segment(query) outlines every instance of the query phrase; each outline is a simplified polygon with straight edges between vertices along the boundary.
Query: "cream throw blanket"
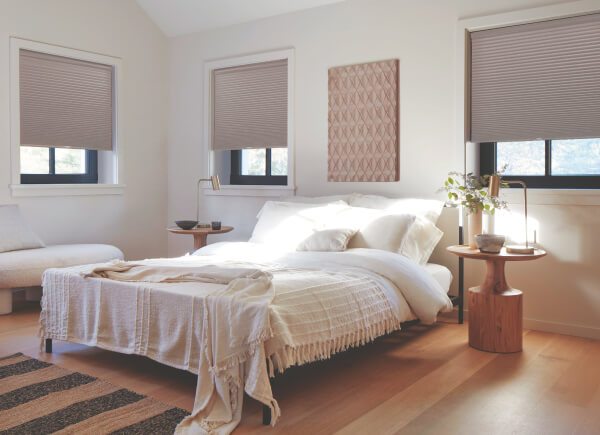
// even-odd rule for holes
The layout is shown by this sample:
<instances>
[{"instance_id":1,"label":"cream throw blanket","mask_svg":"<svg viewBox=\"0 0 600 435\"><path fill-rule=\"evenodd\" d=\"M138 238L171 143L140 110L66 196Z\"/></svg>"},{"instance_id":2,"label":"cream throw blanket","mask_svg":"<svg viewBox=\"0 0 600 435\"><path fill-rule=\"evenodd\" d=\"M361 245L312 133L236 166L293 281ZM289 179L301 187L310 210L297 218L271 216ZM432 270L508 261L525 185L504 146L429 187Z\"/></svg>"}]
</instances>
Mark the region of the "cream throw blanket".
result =
<instances>
[{"instance_id":1,"label":"cream throw blanket","mask_svg":"<svg viewBox=\"0 0 600 435\"><path fill-rule=\"evenodd\" d=\"M305 261L302 255L296 265L257 264L218 260L210 256L152 260L135 263L110 263L106 265L47 270L43 277L44 294L40 319L41 336L76 342L123 352L145 355L164 363L198 373L198 381L193 413L178 426L177 433L228 434L240 422L244 391L271 408L273 425L281 413L272 395L269 379L275 369L283 370L289 366L325 358L350 346L357 346L400 327L398 303L407 304L395 285L405 285L410 299L417 292L431 295L427 312L433 313L452 306L442 290L429 281L417 266L404 265L410 270L393 278L384 258L368 258L358 255L356 264L363 258L361 266L340 266L337 270L297 267ZM380 268L383 275L368 271L367 266L372 269ZM92 279L84 277L106 276L111 279ZM348 264L350 259L343 255L341 262Z\"/></svg>"}]
</instances>

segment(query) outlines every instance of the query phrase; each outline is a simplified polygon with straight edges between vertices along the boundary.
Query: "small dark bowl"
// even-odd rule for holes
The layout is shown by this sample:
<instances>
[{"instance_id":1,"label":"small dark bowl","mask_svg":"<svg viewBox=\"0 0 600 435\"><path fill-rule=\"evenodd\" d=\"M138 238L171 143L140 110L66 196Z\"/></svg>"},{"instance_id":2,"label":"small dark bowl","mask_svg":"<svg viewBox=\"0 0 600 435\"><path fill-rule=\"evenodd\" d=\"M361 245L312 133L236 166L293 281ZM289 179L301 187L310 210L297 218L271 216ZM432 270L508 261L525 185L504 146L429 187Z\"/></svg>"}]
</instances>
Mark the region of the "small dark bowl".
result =
<instances>
[{"instance_id":1,"label":"small dark bowl","mask_svg":"<svg viewBox=\"0 0 600 435\"><path fill-rule=\"evenodd\" d=\"M197 224L198 223L197 221L189 220L179 220L174 223L179 227L184 230L190 230L194 228Z\"/></svg>"}]
</instances>

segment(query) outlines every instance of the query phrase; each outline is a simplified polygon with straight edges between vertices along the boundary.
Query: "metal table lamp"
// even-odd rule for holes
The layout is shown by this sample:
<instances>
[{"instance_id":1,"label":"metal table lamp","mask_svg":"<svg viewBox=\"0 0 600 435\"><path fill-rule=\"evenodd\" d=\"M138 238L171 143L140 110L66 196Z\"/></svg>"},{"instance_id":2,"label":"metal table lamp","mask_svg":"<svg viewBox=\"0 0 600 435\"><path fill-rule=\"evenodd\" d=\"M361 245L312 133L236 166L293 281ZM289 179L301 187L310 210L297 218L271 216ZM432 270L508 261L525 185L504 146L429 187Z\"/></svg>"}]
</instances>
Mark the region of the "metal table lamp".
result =
<instances>
[{"instance_id":1,"label":"metal table lamp","mask_svg":"<svg viewBox=\"0 0 600 435\"><path fill-rule=\"evenodd\" d=\"M196 212L197 210L196 218L197 223L199 220L199 197L200 183L204 181L210 181L212 186L212 190L220 190L220 183L218 175L214 175L209 178L202 178L198 180L197 184L196 205Z\"/></svg>"},{"instance_id":2,"label":"metal table lamp","mask_svg":"<svg viewBox=\"0 0 600 435\"><path fill-rule=\"evenodd\" d=\"M527 210L527 189L525 183L517 180L513 181L509 181L501 180L499 176L493 175L489 177L488 196L493 197L498 197L501 184L517 184L522 186L524 191L524 201L525 223L525 246L516 246L514 245L505 247L507 253L523 254L534 254L534 248L528 246Z\"/></svg>"}]
</instances>

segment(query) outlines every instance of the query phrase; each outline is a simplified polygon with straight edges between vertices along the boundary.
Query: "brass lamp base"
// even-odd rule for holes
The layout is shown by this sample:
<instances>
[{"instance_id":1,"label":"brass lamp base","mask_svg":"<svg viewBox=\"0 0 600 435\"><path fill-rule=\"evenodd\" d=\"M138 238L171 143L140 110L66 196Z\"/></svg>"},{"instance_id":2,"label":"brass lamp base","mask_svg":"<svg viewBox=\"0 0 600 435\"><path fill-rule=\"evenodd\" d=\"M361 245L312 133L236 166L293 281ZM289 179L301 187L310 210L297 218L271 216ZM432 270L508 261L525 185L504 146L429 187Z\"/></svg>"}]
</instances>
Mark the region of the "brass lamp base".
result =
<instances>
[{"instance_id":1,"label":"brass lamp base","mask_svg":"<svg viewBox=\"0 0 600 435\"><path fill-rule=\"evenodd\" d=\"M506 251L507 253L520 254L532 254L534 253L534 249L535 248L531 247L512 245L513 246L508 246L506 247Z\"/></svg>"}]
</instances>

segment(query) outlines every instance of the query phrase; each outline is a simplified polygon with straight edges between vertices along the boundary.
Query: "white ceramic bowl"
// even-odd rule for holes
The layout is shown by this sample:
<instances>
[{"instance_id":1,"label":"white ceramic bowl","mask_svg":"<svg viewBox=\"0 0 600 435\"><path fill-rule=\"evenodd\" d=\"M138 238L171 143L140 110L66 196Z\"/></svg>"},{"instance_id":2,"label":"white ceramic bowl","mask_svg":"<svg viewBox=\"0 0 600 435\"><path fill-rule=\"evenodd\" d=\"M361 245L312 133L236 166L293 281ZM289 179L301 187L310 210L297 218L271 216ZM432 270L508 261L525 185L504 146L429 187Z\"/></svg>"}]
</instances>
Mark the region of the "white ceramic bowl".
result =
<instances>
[{"instance_id":1,"label":"white ceramic bowl","mask_svg":"<svg viewBox=\"0 0 600 435\"><path fill-rule=\"evenodd\" d=\"M505 240L505 236L501 235L491 234L479 234L475 235L476 243L481 252L486 253L499 253L504 244Z\"/></svg>"}]
</instances>

